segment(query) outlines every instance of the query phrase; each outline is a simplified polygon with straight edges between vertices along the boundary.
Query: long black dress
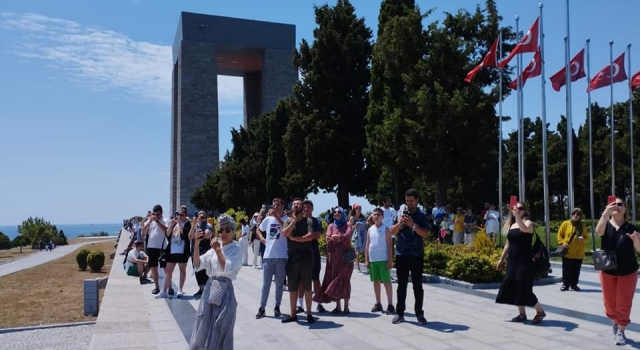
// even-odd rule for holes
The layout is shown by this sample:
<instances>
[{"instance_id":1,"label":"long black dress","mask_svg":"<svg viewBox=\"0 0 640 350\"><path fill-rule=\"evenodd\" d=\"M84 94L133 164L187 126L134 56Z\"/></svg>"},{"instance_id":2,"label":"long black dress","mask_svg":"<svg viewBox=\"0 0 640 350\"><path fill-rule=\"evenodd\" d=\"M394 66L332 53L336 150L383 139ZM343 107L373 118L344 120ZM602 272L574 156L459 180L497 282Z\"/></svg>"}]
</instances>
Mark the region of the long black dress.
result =
<instances>
[{"instance_id":1,"label":"long black dress","mask_svg":"<svg viewBox=\"0 0 640 350\"><path fill-rule=\"evenodd\" d=\"M497 294L496 303L523 306L533 306L539 301L533 291L534 268L532 261L533 253L532 244L533 234L529 233L522 233L519 228L513 228L508 231L507 238L509 243L509 247L507 259L506 275Z\"/></svg>"}]
</instances>

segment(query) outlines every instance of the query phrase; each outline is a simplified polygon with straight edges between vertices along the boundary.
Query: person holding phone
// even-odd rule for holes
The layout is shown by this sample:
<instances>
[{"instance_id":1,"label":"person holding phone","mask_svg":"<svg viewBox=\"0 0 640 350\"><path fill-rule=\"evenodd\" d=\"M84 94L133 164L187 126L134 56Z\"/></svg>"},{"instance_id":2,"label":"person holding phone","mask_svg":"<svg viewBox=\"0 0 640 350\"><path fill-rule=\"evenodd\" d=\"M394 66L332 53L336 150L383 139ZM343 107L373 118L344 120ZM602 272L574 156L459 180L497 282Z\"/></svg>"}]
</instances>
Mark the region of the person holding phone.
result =
<instances>
[{"instance_id":1,"label":"person holding phone","mask_svg":"<svg viewBox=\"0 0 640 350\"><path fill-rule=\"evenodd\" d=\"M566 253L562 258L562 275L563 283L560 290L565 292L570 288L576 291L581 291L577 284L579 280L582 262L585 255L585 246L588 239L588 233L586 227L582 221L583 214L581 209L576 207L572 210L570 219L563 222L560 227L557 236L558 244L566 249Z\"/></svg>"},{"instance_id":2,"label":"person holding phone","mask_svg":"<svg viewBox=\"0 0 640 350\"><path fill-rule=\"evenodd\" d=\"M512 207L503 229L503 233L506 232L507 240L496 269L502 271L506 263L506 275L502 282L495 303L514 305L518 308L518 315L511 319L512 322L523 322L527 320L525 306L534 307L537 313L531 322L535 324L541 323L546 316L545 312L533 291L534 270L532 241L534 233L533 223L529 218L524 204L519 201Z\"/></svg>"},{"instance_id":3,"label":"person holding phone","mask_svg":"<svg viewBox=\"0 0 640 350\"><path fill-rule=\"evenodd\" d=\"M213 226L208 223L207 214L203 211L199 211L197 215L193 217L192 222L191 229L188 237L191 242L191 250L192 264L193 262L193 255L195 250L198 249L201 257L203 255L211 248L211 240L213 237ZM199 289L194 295L196 298L201 296L209 276L208 277L205 269L195 272L196 279ZM203 239L201 239L199 243L196 242L195 238L199 233L203 233Z\"/></svg>"},{"instance_id":4,"label":"person holding phone","mask_svg":"<svg viewBox=\"0 0 640 350\"><path fill-rule=\"evenodd\" d=\"M218 219L219 228L218 232L219 236L211 240L211 249L201 256L198 249L194 250L193 261L196 271L205 270L210 277L205 287L203 297L200 301L197 311L193 329L189 344L189 349L233 349L233 339L237 308L237 304L233 284L242 266L241 262L242 256L239 245L234 241L236 225L234 219L223 213ZM195 237L197 246L204 238L204 234L201 230Z\"/></svg>"},{"instance_id":5,"label":"person holding phone","mask_svg":"<svg viewBox=\"0 0 640 350\"><path fill-rule=\"evenodd\" d=\"M605 314L612 322L612 335L616 345L626 345L625 330L630 322L630 315L638 278L638 270L639 266L636 260L636 252L640 252L640 234L635 226L626 221L627 208L625 203L622 199L615 196L610 196L609 201L598 222L595 229L597 235L601 237L601 250L615 252L617 260L617 268L599 272L604 304Z\"/></svg>"}]
</instances>

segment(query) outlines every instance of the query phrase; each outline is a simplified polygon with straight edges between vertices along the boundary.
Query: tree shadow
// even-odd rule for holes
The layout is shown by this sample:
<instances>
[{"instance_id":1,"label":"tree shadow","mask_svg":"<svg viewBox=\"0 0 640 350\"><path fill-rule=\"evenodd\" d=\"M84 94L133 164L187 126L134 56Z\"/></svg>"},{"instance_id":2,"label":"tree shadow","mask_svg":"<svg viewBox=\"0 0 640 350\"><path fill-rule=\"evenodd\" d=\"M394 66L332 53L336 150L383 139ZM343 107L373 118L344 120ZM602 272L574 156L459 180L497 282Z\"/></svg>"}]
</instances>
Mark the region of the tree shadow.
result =
<instances>
[{"instance_id":1,"label":"tree shadow","mask_svg":"<svg viewBox=\"0 0 640 350\"><path fill-rule=\"evenodd\" d=\"M535 326L543 327L547 327L564 328L564 330L569 332L577 328L578 328L578 324L573 322L556 320L545 320L539 324L535 324Z\"/></svg>"},{"instance_id":2,"label":"tree shadow","mask_svg":"<svg viewBox=\"0 0 640 350\"><path fill-rule=\"evenodd\" d=\"M356 312L350 311L350 313L348 314L339 313L335 314L329 311L330 312L321 313L320 315L333 317L344 318L356 318L371 319L380 317L382 314L378 313L362 312Z\"/></svg>"},{"instance_id":3,"label":"tree shadow","mask_svg":"<svg viewBox=\"0 0 640 350\"><path fill-rule=\"evenodd\" d=\"M451 333L469 330L470 326L459 324L452 324L444 322L436 321L431 321L424 326L429 329L435 330L444 333Z\"/></svg>"}]
</instances>

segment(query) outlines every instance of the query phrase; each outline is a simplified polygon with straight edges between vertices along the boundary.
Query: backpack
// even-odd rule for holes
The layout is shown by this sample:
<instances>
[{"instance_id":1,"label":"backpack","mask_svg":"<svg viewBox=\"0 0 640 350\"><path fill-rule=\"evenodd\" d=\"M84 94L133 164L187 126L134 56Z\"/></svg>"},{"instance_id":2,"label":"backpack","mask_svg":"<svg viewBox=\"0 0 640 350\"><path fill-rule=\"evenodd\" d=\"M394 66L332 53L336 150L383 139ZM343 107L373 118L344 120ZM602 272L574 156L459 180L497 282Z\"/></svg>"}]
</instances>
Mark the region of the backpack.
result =
<instances>
[{"instance_id":1,"label":"backpack","mask_svg":"<svg viewBox=\"0 0 640 350\"><path fill-rule=\"evenodd\" d=\"M533 256L532 260L534 267L534 275L539 275L543 277L547 275L550 271L551 266L548 252L546 246L542 242L538 234L533 230L536 237L535 241L532 247L533 252Z\"/></svg>"}]
</instances>

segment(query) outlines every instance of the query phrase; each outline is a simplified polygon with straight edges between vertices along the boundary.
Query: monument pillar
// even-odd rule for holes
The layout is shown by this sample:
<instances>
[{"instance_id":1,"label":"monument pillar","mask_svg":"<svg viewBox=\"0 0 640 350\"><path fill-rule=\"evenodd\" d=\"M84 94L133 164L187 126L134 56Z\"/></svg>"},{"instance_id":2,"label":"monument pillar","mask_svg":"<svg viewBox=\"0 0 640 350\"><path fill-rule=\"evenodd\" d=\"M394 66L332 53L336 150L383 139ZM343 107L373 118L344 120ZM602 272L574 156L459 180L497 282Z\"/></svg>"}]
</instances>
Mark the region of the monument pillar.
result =
<instances>
[{"instance_id":1,"label":"monument pillar","mask_svg":"<svg viewBox=\"0 0 640 350\"><path fill-rule=\"evenodd\" d=\"M244 88L244 125L248 126L250 120L258 116L263 112L262 99L262 72L250 72L244 74L243 78Z\"/></svg>"},{"instance_id":2,"label":"monument pillar","mask_svg":"<svg viewBox=\"0 0 640 350\"><path fill-rule=\"evenodd\" d=\"M265 49L263 57L262 84L262 95L263 111L270 111L275 109L279 100L292 94L292 90L297 79L297 70L292 69L293 63L293 50L271 49Z\"/></svg>"},{"instance_id":3,"label":"monument pillar","mask_svg":"<svg viewBox=\"0 0 640 350\"><path fill-rule=\"evenodd\" d=\"M190 215L196 208L189 202L196 188L203 184L207 173L217 168L219 160L218 129L218 99L216 45L211 43L182 41L180 54L178 61L177 85L178 89L177 106L177 117L174 124L178 128L175 132L178 137L172 150L172 157L176 165L174 182L176 187L174 191L176 196L171 202L171 215L182 205L187 205Z\"/></svg>"}]
</instances>

